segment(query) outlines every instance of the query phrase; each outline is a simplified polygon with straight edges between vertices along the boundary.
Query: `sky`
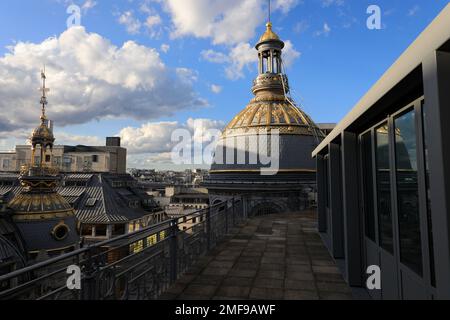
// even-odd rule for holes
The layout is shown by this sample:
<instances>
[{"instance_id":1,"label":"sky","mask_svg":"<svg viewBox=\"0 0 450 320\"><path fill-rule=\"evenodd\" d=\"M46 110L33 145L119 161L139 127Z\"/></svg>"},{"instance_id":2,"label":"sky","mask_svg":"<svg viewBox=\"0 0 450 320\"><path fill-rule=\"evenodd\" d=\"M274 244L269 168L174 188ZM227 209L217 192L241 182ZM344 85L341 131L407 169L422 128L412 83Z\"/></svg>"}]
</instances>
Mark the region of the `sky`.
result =
<instances>
[{"instance_id":1,"label":"sky","mask_svg":"<svg viewBox=\"0 0 450 320\"><path fill-rule=\"evenodd\" d=\"M13 150L16 144L24 144L33 128L39 124L40 71L45 64L49 91L48 117L55 122L56 144L103 145L106 136L120 136L124 147L128 149L128 167L167 169L177 168L171 162L171 152L175 144L171 138L175 129L188 130L195 139L207 129L223 129L252 99L251 84L257 73L257 54L254 46L264 31L268 16L268 0L14 0L3 0L0 4L0 151ZM449 2L440 0L272 0L272 21L275 31L285 42L284 58L294 100L318 123L338 123ZM366 11L371 4L380 7L380 28L369 29L366 22L372 14Z\"/></svg>"}]
</instances>

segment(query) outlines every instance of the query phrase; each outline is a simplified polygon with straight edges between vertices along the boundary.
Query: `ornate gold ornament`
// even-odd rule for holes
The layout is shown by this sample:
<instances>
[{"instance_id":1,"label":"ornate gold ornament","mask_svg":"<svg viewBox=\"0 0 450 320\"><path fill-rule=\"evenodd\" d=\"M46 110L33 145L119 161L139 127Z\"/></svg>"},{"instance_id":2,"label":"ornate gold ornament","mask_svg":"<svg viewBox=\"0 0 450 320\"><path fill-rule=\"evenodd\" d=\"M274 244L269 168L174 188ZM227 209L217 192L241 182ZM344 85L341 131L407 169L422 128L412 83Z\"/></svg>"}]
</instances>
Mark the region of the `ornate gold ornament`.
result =
<instances>
[{"instance_id":1,"label":"ornate gold ornament","mask_svg":"<svg viewBox=\"0 0 450 320\"><path fill-rule=\"evenodd\" d=\"M56 225L51 232L51 234L55 240L60 241L61 241L65 240L68 236L70 232L70 228L62 221Z\"/></svg>"}]
</instances>

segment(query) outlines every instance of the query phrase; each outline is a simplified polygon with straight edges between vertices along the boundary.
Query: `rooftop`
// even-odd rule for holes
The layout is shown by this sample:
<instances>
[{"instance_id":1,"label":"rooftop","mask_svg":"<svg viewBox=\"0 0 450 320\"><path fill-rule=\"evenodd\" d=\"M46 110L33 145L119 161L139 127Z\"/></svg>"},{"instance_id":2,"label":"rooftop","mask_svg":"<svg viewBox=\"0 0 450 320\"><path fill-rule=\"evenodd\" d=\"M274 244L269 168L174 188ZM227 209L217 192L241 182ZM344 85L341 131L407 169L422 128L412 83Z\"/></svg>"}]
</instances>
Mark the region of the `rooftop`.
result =
<instances>
[{"instance_id":1,"label":"rooftop","mask_svg":"<svg viewBox=\"0 0 450 320\"><path fill-rule=\"evenodd\" d=\"M222 244L202 258L160 298L163 299L199 300L254 299L267 300L271 299L300 300L331 299L352 299L351 290L344 281L338 268L323 245L318 233L315 212L307 212L265 216L248 220L233 232Z\"/></svg>"}]
</instances>

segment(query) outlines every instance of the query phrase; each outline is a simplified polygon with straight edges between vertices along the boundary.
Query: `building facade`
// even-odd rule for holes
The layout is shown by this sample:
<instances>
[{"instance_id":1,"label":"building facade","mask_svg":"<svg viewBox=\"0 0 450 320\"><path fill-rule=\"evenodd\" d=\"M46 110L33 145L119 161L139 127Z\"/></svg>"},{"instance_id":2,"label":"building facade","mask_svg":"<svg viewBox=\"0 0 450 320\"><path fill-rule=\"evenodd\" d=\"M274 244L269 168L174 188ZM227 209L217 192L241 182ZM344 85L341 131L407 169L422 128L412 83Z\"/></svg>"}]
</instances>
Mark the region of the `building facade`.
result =
<instances>
[{"instance_id":1,"label":"building facade","mask_svg":"<svg viewBox=\"0 0 450 320\"><path fill-rule=\"evenodd\" d=\"M54 146L52 154L52 165L60 170L60 172L72 173L76 172L113 173L122 174L126 173L126 166L127 150L121 147L120 138L113 138L108 137L106 141L106 146L68 146L60 145ZM22 166L30 162L31 158L31 150L29 145L20 145L12 152L4 152L0 153L0 172L19 172ZM50 158L48 157L44 161L49 165ZM38 156L35 161L41 161Z\"/></svg>"},{"instance_id":2,"label":"building facade","mask_svg":"<svg viewBox=\"0 0 450 320\"><path fill-rule=\"evenodd\" d=\"M366 281L371 267L379 267L381 272L381 290L367 290L371 297L378 299L450 299L450 165L450 136L447 129L450 119L450 5L448 5L426 30L421 34L312 154L317 159L318 181L319 229L334 258L342 262L344 275L350 286L367 288Z\"/></svg>"},{"instance_id":3,"label":"building facade","mask_svg":"<svg viewBox=\"0 0 450 320\"><path fill-rule=\"evenodd\" d=\"M266 31L256 46L259 62L258 75L251 90L255 96L244 110L237 115L225 129L217 147L209 177L202 183L209 191L211 205L239 197L245 196L250 216L284 212L297 211L307 206L309 195L315 191L316 164L309 155L323 138L324 134L305 112L296 106L289 95L289 80L283 72L283 54L284 42L272 31L272 25L269 21ZM269 155L277 164L265 162L263 155Z\"/></svg>"}]
</instances>

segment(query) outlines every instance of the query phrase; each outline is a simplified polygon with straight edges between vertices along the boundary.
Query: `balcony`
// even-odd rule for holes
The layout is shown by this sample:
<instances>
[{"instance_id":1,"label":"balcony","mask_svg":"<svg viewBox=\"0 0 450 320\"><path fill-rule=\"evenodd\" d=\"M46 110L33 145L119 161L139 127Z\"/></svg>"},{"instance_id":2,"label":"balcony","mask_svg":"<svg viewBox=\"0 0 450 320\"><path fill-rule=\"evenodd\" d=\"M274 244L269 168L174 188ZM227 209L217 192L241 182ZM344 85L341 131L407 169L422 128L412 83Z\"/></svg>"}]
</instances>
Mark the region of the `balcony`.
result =
<instances>
[{"instance_id":1,"label":"balcony","mask_svg":"<svg viewBox=\"0 0 450 320\"><path fill-rule=\"evenodd\" d=\"M351 292L341 277L339 271L320 240L316 226L316 216L314 212L304 212L248 218L245 198L222 203L188 216L175 219L58 257L0 277L0 299L49 300L132 300L167 299L346 299L351 298ZM67 285L68 269L71 265L79 267L81 272L81 290L70 290ZM192 225L183 231L181 225Z\"/></svg>"}]
</instances>

